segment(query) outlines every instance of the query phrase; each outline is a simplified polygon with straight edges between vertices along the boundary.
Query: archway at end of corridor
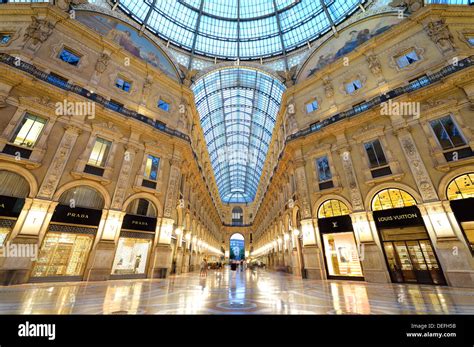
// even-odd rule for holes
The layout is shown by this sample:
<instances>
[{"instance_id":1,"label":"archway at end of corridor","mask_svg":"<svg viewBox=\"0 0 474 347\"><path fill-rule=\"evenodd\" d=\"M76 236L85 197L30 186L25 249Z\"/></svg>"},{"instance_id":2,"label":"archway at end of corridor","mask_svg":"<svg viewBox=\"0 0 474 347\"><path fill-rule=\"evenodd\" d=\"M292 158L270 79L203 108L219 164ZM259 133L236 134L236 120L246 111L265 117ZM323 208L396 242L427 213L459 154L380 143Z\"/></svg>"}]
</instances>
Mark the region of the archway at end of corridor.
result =
<instances>
[{"instance_id":1,"label":"archway at end of corridor","mask_svg":"<svg viewBox=\"0 0 474 347\"><path fill-rule=\"evenodd\" d=\"M235 233L230 236L229 250L229 255L230 261L238 261L245 260L245 239L243 235L239 233Z\"/></svg>"}]
</instances>

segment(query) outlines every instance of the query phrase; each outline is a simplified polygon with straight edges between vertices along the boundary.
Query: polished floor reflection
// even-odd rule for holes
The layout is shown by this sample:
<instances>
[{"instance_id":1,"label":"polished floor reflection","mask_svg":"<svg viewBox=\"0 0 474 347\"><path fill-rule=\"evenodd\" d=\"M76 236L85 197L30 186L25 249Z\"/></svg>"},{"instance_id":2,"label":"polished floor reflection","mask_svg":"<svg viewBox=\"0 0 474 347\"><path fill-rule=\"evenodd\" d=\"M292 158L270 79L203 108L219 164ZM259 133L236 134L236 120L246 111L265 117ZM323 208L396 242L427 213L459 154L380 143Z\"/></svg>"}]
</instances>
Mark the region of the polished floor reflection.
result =
<instances>
[{"instance_id":1,"label":"polished floor reflection","mask_svg":"<svg viewBox=\"0 0 474 347\"><path fill-rule=\"evenodd\" d=\"M149 280L125 280L98 282L28 284L19 286L0 287L0 314L474 314L474 290L470 289L423 285L379 284L351 281L328 281L302 280L290 275L262 270L241 272L225 271L209 271L207 278L201 278L195 273L173 276L167 279Z\"/></svg>"}]
</instances>

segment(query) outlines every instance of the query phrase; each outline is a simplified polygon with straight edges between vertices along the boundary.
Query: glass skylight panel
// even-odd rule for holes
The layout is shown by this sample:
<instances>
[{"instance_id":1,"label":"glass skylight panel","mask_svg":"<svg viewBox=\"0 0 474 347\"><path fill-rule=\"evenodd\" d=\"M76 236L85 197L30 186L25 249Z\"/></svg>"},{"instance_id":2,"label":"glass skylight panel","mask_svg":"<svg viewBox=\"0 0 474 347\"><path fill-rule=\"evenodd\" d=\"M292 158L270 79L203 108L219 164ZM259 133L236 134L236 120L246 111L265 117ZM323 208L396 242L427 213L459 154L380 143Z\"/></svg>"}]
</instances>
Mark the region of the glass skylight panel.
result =
<instances>
[{"instance_id":1,"label":"glass skylight panel","mask_svg":"<svg viewBox=\"0 0 474 347\"><path fill-rule=\"evenodd\" d=\"M215 71L205 76L195 83L193 88L208 148L218 187L222 201L229 203L241 201L251 202L255 197L268 147L284 87L280 82L259 71L241 68L227 68L227 69ZM207 112L202 114L204 104L208 105Z\"/></svg>"},{"instance_id":2,"label":"glass skylight panel","mask_svg":"<svg viewBox=\"0 0 474 347\"><path fill-rule=\"evenodd\" d=\"M200 12L201 0L161 0L154 2L150 0L143 1L123 0L118 6L142 25L152 5L152 12L146 24L150 30L171 43L190 51L194 48L194 53L225 59L235 59L256 60L260 58L282 54L284 50L291 51L315 39L330 29L330 22L322 8L320 0L202 0L204 11ZM339 23L349 14L356 11L360 2L364 4L365 0L325 0L325 4L334 22ZM282 47L280 34L282 36L286 47ZM281 24L281 33L278 26L278 20Z\"/></svg>"}]
</instances>

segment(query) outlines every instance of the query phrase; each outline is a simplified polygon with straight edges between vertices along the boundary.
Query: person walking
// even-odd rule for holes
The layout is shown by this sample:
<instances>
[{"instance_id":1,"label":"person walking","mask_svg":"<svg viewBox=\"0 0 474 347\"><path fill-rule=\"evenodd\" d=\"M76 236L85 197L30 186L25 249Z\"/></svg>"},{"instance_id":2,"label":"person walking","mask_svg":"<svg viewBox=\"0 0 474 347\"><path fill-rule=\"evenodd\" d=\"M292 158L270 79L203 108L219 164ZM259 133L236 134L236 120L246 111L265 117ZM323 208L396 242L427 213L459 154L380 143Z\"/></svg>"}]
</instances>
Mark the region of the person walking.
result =
<instances>
[{"instance_id":1,"label":"person walking","mask_svg":"<svg viewBox=\"0 0 474 347\"><path fill-rule=\"evenodd\" d=\"M206 277L207 275L207 262L205 258L204 258L201 263L200 266L200 276L202 276Z\"/></svg>"}]
</instances>

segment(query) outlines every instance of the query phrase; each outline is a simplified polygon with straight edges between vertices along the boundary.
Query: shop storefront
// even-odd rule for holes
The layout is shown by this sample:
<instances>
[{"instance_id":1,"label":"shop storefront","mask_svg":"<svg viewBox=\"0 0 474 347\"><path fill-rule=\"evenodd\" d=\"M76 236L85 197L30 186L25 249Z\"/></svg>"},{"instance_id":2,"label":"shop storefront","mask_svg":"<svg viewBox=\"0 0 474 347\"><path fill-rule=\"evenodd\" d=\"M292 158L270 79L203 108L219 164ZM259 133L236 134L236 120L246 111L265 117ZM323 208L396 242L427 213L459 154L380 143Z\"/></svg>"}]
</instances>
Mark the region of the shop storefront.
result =
<instances>
[{"instance_id":1,"label":"shop storefront","mask_svg":"<svg viewBox=\"0 0 474 347\"><path fill-rule=\"evenodd\" d=\"M148 261L152 247L153 240L155 236L156 222L156 218L152 218L141 216L127 214L124 218L112 269L112 278L145 278Z\"/></svg>"},{"instance_id":2,"label":"shop storefront","mask_svg":"<svg viewBox=\"0 0 474 347\"><path fill-rule=\"evenodd\" d=\"M474 254L474 173L469 173L457 177L450 182L447 189L447 196L450 201L450 206L463 233L467 243L472 253Z\"/></svg>"},{"instance_id":3,"label":"shop storefront","mask_svg":"<svg viewBox=\"0 0 474 347\"><path fill-rule=\"evenodd\" d=\"M4 245L13 229L25 203L25 199L29 193L29 184L23 177L10 171L0 170L0 246Z\"/></svg>"},{"instance_id":4,"label":"shop storefront","mask_svg":"<svg viewBox=\"0 0 474 347\"><path fill-rule=\"evenodd\" d=\"M17 220L24 205L25 199L6 196L0 196L0 246L4 245Z\"/></svg>"},{"instance_id":5,"label":"shop storefront","mask_svg":"<svg viewBox=\"0 0 474 347\"><path fill-rule=\"evenodd\" d=\"M444 276L419 210L415 205L415 199L407 193L398 189L391 189L380 192L374 199L376 209L372 214L382 243L383 250L392 281L396 283L444 284L446 284ZM381 206L390 208L376 210ZM387 197L392 203L386 203Z\"/></svg>"},{"instance_id":6,"label":"shop storefront","mask_svg":"<svg viewBox=\"0 0 474 347\"><path fill-rule=\"evenodd\" d=\"M318 213L318 226L321 236L321 240L323 247L326 269L328 278L333 279L340 279L363 280L363 274L351 219L348 215L349 211L343 203L337 200L329 200L322 205Z\"/></svg>"},{"instance_id":7,"label":"shop storefront","mask_svg":"<svg viewBox=\"0 0 474 347\"><path fill-rule=\"evenodd\" d=\"M73 207L62 205L58 205L55 210L40 250L38 259L33 268L30 281L34 282L41 281L64 281L81 280L85 270L86 266L98 229L101 220L102 210L79 207Z\"/></svg>"}]
</instances>

